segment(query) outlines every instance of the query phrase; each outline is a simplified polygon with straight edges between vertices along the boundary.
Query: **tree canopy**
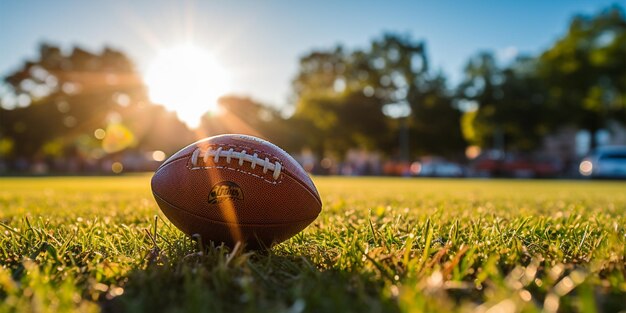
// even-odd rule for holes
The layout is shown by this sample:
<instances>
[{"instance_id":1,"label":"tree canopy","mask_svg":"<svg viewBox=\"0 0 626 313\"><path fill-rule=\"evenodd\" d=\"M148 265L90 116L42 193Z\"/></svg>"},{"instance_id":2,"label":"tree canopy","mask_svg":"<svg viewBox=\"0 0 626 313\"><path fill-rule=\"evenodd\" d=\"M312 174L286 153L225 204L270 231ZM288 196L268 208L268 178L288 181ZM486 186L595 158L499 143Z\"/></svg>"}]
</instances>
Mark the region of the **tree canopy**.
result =
<instances>
[{"instance_id":1,"label":"tree canopy","mask_svg":"<svg viewBox=\"0 0 626 313\"><path fill-rule=\"evenodd\" d=\"M566 34L551 47L541 54L538 60L539 64L537 73L543 80L548 89L548 100L550 105L560 112L560 123L577 125L594 133L599 129L607 126L607 122L613 120L626 124L626 16L622 8L612 7L595 16L576 16L572 21Z\"/></svg>"},{"instance_id":2,"label":"tree canopy","mask_svg":"<svg viewBox=\"0 0 626 313\"><path fill-rule=\"evenodd\" d=\"M387 33L375 38L363 47L349 49L341 45L309 51L299 59L297 72L292 82L292 106L287 110L260 103L249 97L230 95L220 98L218 111L205 114L198 129L190 130L175 114L149 100L143 80L130 59L121 52L108 48L95 53L75 46L70 52L50 44L41 44L37 58L23 63L18 69L4 77L5 91L0 96L0 157L11 162L23 159L52 161L61 158L97 161L114 159L127 152L142 153L159 150L169 154L202 137L228 132L247 133L268 139L292 151L310 147L320 157L330 154L341 157L350 149L357 148L380 152L387 157L407 161L418 156L433 155L461 159L467 144L516 151L535 151L544 144L544 138L564 127L589 130L592 134L611 124L626 125L626 19L623 8L613 5L595 16L574 16L566 33L543 52L533 55L522 55L503 65L490 51L482 51L470 57L464 69L462 81L456 86L449 86L443 73L432 69L425 42L403 34Z\"/></svg>"},{"instance_id":3,"label":"tree canopy","mask_svg":"<svg viewBox=\"0 0 626 313\"><path fill-rule=\"evenodd\" d=\"M464 79L458 88L458 99L468 107L462 122L465 136L471 143L490 148L496 146L499 140L506 144L503 148L528 151L538 148L547 134L566 126L588 130L593 134L612 120L626 126L626 19L622 8L612 7L595 16L576 16L572 21L566 34L538 56L521 56L506 66L500 66L490 52L482 52L472 57L466 65Z\"/></svg>"},{"instance_id":4,"label":"tree canopy","mask_svg":"<svg viewBox=\"0 0 626 313\"><path fill-rule=\"evenodd\" d=\"M300 59L299 71L293 82L296 103L294 119L301 121L300 126L307 137L305 141L319 151L332 150L341 153L354 146L384 151L389 154L398 153L400 133L407 132L415 144L410 146L411 154L444 154L451 155L460 153L464 146L458 121L460 113L452 104L452 99L447 92L444 79L428 71L428 60L424 43L398 34L387 34L372 42L368 48L349 51L340 46L324 51L313 51Z\"/></svg>"},{"instance_id":5,"label":"tree canopy","mask_svg":"<svg viewBox=\"0 0 626 313\"><path fill-rule=\"evenodd\" d=\"M176 116L162 107L149 102L142 80L131 61L121 52L106 48L101 53L93 53L77 47L65 54L57 45L41 44L37 59L25 62L22 67L6 77L5 81L11 88L11 93L3 98L3 104L0 108L0 134L4 142L9 142L12 149L4 151L6 159L45 159L76 156L78 160L103 158L128 149L145 151L162 150L171 153L178 149L182 140L193 140L193 134Z\"/></svg>"}]
</instances>

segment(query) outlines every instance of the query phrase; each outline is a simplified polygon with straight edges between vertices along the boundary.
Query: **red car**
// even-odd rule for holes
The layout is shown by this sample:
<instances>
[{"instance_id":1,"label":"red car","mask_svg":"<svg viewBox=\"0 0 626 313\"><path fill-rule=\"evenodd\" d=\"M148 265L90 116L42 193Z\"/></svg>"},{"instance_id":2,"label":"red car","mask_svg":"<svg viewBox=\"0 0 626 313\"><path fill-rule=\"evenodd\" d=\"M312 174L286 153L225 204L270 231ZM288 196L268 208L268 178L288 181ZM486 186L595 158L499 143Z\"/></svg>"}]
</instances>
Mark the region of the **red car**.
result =
<instances>
[{"instance_id":1,"label":"red car","mask_svg":"<svg viewBox=\"0 0 626 313\"><path fill-rule=\"evenodd\" d=\"M562 163L558 159L543 157L532 157L509 153L505 155L495 152L489 152L478 157L473 161L471 166L472 172L475 176L484 177L505 177L526 178L555 177L561 174L563 167Z\"/></svg>"}]
</instances>

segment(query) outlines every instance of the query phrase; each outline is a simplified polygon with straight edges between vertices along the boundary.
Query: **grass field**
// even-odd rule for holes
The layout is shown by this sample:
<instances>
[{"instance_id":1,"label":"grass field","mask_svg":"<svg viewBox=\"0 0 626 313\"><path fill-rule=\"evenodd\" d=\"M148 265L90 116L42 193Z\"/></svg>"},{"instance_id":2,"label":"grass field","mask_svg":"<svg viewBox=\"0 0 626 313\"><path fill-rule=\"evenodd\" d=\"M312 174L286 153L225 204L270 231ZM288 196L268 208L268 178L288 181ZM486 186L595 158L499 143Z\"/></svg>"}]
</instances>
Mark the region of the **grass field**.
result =
<instances>
[{"instance_id":1,"label":"grass field","mask_svg":"<svg viewBox=\"0 0 626 313\"><path fill-rule=\"evenodd\" d=\"M56 312L79 311L130 312L422 312L474 311L489 312L554 312L558 311L613 312L626 310L626 182L437 180L417 180L382 178L315 178L325 206L320 217L302 233L267 252L230 251L222 247L201 249L166 221L151 196L148 175L98 178L0 178L0 312Z\"/></svg>"}]
</instances>

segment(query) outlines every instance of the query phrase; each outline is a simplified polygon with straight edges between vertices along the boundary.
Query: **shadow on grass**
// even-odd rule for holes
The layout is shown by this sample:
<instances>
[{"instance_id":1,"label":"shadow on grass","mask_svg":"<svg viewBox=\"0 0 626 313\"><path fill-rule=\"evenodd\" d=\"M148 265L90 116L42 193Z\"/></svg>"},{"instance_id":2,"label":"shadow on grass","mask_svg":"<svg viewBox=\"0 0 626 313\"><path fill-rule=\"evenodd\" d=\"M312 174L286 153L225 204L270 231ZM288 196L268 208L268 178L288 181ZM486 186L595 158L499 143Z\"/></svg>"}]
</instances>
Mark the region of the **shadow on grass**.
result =
<instances>
[{"instance_id":1,"label":"shadow on grass","mask_svg":"<svg viewBox=\"0 0 626 313\"><path fill-rule=\"evenodd\" d=\"M399 312L399 307L390 297L384 295L384 285L374 277L367 274L333 270L319 270L306 255L281 255L274 252L243 252L236 247L232 253L225 247L210 247L201 252L193 252L189 254L177 253L167 257L163 254L150 256L144 267L128 273L122 296L100 302L104 312L303 312Z\"/></svg>"}]
</instances>

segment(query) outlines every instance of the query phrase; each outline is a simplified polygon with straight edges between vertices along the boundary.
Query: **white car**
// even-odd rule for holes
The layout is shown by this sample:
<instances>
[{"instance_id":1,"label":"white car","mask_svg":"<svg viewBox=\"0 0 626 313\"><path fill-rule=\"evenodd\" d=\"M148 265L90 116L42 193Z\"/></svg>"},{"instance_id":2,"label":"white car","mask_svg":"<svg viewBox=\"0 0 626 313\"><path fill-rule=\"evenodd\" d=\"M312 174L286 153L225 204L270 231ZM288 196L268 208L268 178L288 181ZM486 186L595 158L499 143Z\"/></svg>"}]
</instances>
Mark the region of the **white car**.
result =
<instances>
[{"instance_id":1,"label":"white car","mask_svg":"<svg viewBox=\"0 0 626 313\"><path fill-rule=\"evenodd\" d=\"M440 158L427 157L429 158L424 158L420 161L417 161L411 164L410 169L411 173L416 176L435 177L464 177L464 170L462 166L456 163L450 162Z\"/></svg>"},{"instance_id":2,"label":"white car","mask_svg":"<svg viewBox=\"0 0 626 313\"><path fill-rule=\"evenodd\" d=\"M606 146L598 148L588 156L582 160L579 166L579 171L581 175L594 178L626 178L626 146Z\"/></svg>"}]
</instances>

